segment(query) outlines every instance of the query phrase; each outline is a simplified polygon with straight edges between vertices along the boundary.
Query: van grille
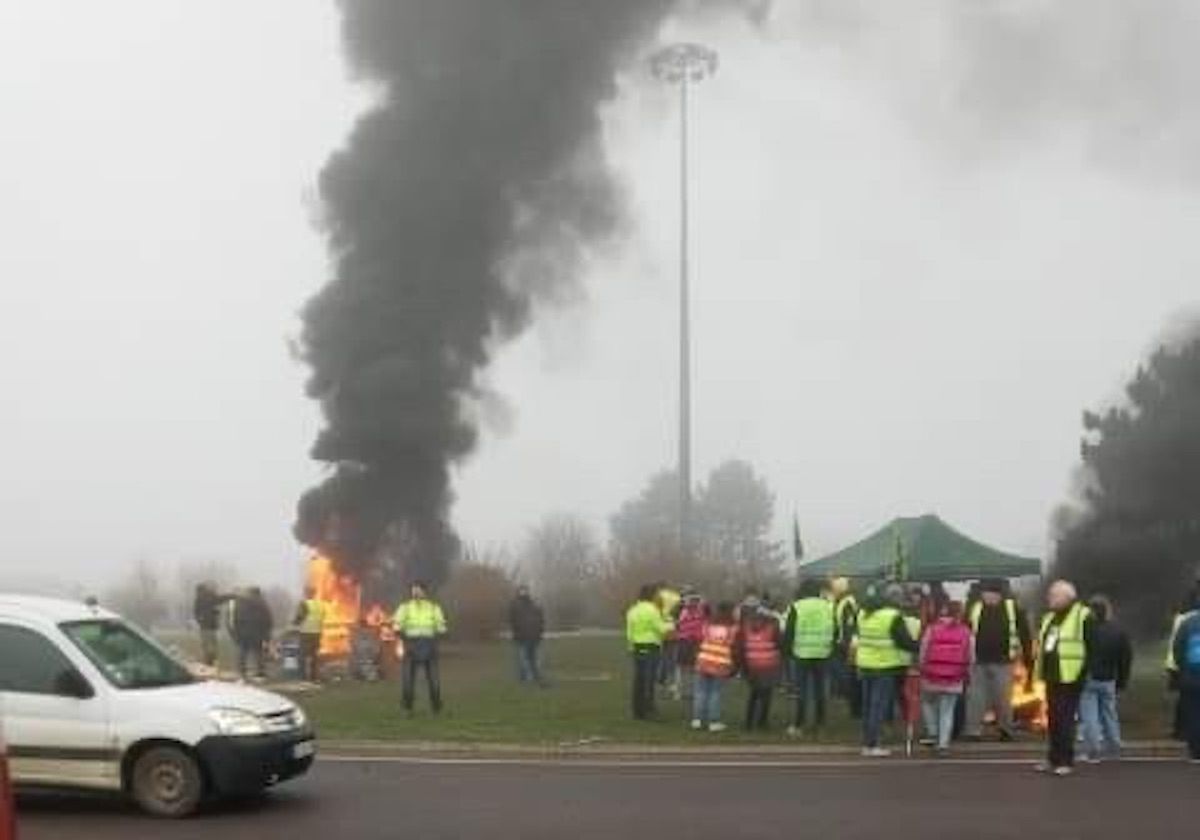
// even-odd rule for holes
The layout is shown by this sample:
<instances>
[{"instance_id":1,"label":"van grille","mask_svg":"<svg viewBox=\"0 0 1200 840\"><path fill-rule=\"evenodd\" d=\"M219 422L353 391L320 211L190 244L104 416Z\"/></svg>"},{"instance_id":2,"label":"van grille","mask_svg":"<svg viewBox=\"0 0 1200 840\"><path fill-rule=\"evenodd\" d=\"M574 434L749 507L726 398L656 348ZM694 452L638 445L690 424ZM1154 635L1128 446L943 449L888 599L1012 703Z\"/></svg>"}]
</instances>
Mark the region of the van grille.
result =
<instances>
[{"instance_id":1,"label":"van grille","mask_svg":"<svg viewBox=\"0 0 1200 840\"><path fill-rule=\"evenodd\" d=\"M270 713L263 716L268 731L275 733L291 731L298 728L298 723L294 710L285 710L280 712Z\"/></svg>"}]
</instances>

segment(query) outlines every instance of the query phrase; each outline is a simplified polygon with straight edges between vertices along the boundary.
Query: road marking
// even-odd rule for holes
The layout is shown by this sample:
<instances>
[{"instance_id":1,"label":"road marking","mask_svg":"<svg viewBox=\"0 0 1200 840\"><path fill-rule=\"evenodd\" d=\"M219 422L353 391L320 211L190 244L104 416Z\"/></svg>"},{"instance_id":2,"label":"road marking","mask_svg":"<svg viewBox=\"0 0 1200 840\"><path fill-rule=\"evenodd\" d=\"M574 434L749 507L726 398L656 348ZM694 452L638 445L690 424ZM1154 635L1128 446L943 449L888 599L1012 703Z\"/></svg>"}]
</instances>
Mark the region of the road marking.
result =
<instances>
[{"instance_id":1,"label":"road marking","mask_svg":"<svg viewBox=\"0 0 1200 840\"><path fill-rule=\"evenodd\" d=\"M548 757L439 757L348 755L321 755L318 760L323 763L360 764L390 764L420 766L491 766L576 767L586 769L639 768L656 769L755 769L814 769L818 768L891 769L914 767L963 766L1033 766L1037 758L920 758L908 759L901 757L879 761L856 759L644 759ZM1148 764L1183 763L1182 758L1148 756L1124 758L1118 764Z\"/></svg>"}]
</instances>

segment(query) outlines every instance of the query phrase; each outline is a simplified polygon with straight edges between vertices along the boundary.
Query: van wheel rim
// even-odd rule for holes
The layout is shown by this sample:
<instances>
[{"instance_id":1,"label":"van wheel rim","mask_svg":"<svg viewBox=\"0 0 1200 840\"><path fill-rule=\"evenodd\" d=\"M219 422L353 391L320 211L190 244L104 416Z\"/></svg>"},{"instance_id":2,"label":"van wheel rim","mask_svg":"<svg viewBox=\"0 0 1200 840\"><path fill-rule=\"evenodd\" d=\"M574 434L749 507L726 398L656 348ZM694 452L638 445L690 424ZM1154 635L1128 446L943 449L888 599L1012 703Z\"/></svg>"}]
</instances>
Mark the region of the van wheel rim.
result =
<instances>
[{"instance_id":1,"label":"van wheel rim","mask_svg":"<svg viewBox=\"0 0 1200 840\"><path fill-rule=\"evenodd\" d=\"M185 774L180 766L174 762L163 762L156 765L151 772L149 781L153 795L156 799L162 802L174 802L182 797L187 784Z\"/></svg>"}]
</instances>

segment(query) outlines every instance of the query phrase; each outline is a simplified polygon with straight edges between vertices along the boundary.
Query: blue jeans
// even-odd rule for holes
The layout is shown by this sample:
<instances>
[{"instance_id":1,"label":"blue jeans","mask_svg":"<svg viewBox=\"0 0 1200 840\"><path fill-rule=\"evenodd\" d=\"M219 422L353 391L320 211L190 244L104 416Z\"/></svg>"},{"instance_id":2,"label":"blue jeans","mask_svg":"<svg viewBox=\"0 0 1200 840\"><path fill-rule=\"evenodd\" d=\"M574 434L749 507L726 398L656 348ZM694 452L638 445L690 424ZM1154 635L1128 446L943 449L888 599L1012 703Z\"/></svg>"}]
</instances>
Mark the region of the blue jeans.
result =
<instances>
[{"instance_id":1,"label":"blue jeans","mask_svg":"<svg viewBox=\"0 0 1200 840\"><path fill-rule=\"evenodd\" d=\"M515 642L518 678L521 683L536 683L540 685L544 684L544 680L540 670L539 653L540 642L536 641Z\"/></svg>"},{"instance_id":2,"label":"blue jeans","mask_svg":"<svg viewBox=\"0 0 1200 840\"><path fill-rule=\"evenodd\" d=\"M928 737L936 739L938 748L943 750L949 748L954 728L955 712L961 695L957 693L944 692L922 691L921 701L925 732Z\"/></svg>"},{"instance_id":3,"label":"blue jeans","mask_svg":"<svg viewBox=\"0 0 1200 840\"><path fill-rule=\"evenodd\" d=\"M794 687L796 699L793 726L799 728L807 726L808 697L813 696L815 711L815 725L818 729L824 726L826 713L826 682L828 667L828 660L821 659L813 660L801 660L789 658L795 677Z\"/></svg>"},{"instance_id":4,"label":"blue jeans","mask_svg":"<svg viewBox=\"0 0 1200 840\"><path fill-rule=\"evenodd\" d=\"M726 679L697 673L694 691L693 718L704 724L709 724L719 722L721 718L721 697L722 689Z\"/></svg>"},{"instance_id":5,"label":"blue jeans","mask_svg":"<svg viewBox=\"0 0 1200 840\"><path fill-rule=\"evenodd\" d=\"M894 705L895 700L896 677L894 673L862 671L861 676L863 704L863 746L871 748L880 746L882 728L885 718Z\"/></svg>"},{"instance_id":6,"label":"blue jeans","mask_svg":"<svg viewBox=\"0 0 1200 840\"><path fill-rule=\"evenodd\" d=\"M1121 737L1117 706L1117 693L1115 681L1096 681L1089 678L1085 683L1081 697L1079 712L1086 755L1095 758L1103 757L1107 748L1108 755L1118 755L1121 747Z\"/></svg>"}]
</instances>

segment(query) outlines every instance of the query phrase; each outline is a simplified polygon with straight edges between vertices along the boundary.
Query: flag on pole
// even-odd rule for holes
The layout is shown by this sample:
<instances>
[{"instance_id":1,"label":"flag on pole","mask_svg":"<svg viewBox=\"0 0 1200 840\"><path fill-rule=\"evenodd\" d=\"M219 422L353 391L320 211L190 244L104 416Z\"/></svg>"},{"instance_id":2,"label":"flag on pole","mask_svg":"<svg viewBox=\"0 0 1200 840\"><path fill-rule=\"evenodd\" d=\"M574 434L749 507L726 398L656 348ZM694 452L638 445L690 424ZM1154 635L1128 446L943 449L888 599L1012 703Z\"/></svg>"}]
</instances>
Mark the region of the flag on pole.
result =
<instances>
[{"instance_id":1,"label":"flag on pole","mask_svg":"<svg viewBox=\"0 0 1200 840\"><path fill-rule=\"evenodd\" d=\"M798 566L804 557L804 549L801 537L800 528L798 521L798 515L794 514L793 527L793 553L795 562Z\"/></svg>"},{"instance_id":2,"label":"flag on pole","mask_svg":"<svg viewBox=\"0 0 1200 840\"><path fill-rule=\"evenodd\" d=\"M895 545L895 557L892 572L892 578L897 581L903 582L908 580L908 556L899 531L894 531Z\"/></svg>"}]
</instances>

